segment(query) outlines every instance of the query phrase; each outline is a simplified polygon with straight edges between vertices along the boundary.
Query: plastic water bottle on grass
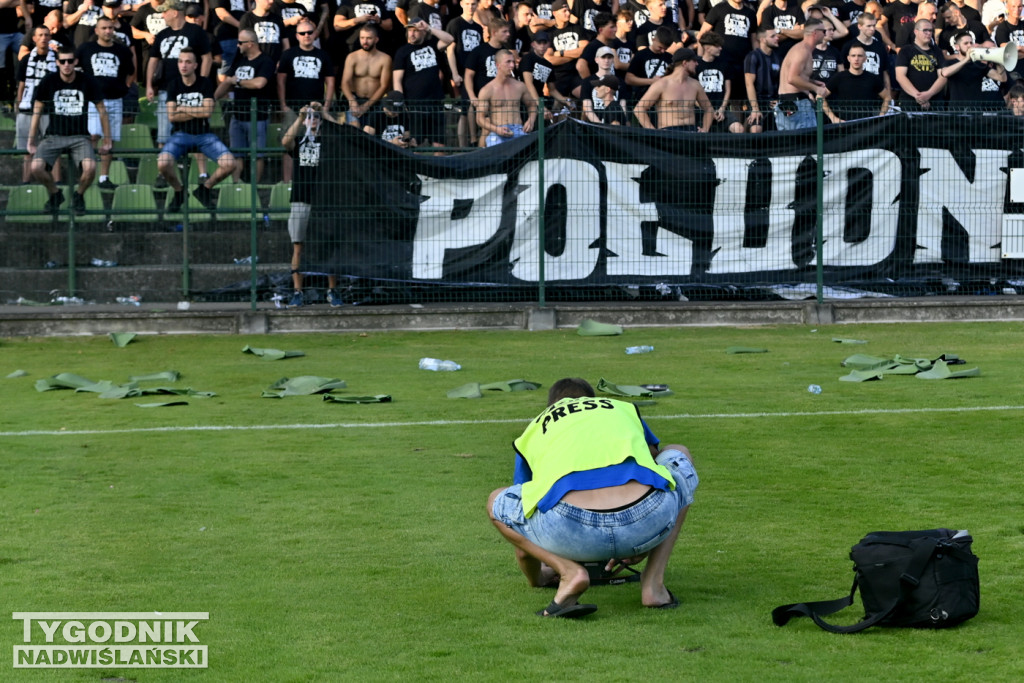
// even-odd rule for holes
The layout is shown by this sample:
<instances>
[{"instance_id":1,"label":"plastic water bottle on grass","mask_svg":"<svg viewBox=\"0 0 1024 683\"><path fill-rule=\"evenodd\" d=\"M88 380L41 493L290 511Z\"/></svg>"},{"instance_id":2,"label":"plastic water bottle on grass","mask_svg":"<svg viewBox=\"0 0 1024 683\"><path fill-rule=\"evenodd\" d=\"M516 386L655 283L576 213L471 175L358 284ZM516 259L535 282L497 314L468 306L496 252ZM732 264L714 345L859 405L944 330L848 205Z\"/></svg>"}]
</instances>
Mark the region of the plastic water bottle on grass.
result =
<instances>
[{"instance_id":1,"label":"plastic water bottle on grass","mask_svg":"<svg viewBox=\"0 0 1024 683\"><path fill-rule=\"evenodd\" d=\"M458 371L462 367L457 363L450 360L442 360L434 358L425 357L420 359L419 364L419 369L434 371Z\"/></svg>"},{"instance_id":2,"label":"plastic water bottle on grass","mask_svg":"<svg viewBox=\"0 0 1024 683\"><path fill-rule=\"evenodd\" d=\"M629 355L632 355L648 353L653 351L655 347L648 345L643 345L639 346L633 346L626 348L625 353Z\"/></svg>"}]
</instances>

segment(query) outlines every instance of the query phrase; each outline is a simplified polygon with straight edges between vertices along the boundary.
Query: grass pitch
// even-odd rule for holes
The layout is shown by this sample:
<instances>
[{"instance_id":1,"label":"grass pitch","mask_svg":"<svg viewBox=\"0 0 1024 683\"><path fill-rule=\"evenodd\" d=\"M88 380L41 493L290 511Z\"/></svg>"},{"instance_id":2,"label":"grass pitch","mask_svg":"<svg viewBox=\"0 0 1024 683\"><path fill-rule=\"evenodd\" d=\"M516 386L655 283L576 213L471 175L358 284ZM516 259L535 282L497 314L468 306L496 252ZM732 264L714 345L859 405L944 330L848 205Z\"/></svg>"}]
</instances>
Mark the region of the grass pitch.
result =
<instances>
[{"instance_id":1,"label":"grass pitch","mask_svg":"<svg viewBox=\"0 0 1024 683\"><path fill-rule=\"evenodd\" d=\"M121 350L105 338L0 339L0 378L21 368L28 376L0 380L0 600L5 612L210 612L195 632L209 649L209 668L191 671L150 669L14 670L11 649L22 642L21 622L0 619L0 680L279 681L390 680L832 680L1021 679L1019 603L1024 552L1019 455L1023 412L1022 324L978 323L766 328L630 329L621 337L578 338L572 331L331 334L260 337L142 337ZM702 482L666 577L682 608L666 612L642 609L636 585L594 588L586 595L601 611L578 623L535 618L552 593L526 587L508 546L488 524L483 506L490 491L511 481L511 442L542 406L550 382L566 374L627 384L667 382L676 394L641 410L658 437L691 447ZM982 564L982 614L961 627L944 631L876 629L854 636L831 635L800 619L781 629L771 624L770 609L781 603L839 597L850 587L849 547L868 531L938 527L969 528ZM177 408L136 408L161 397L113 400L67 391L35 392L34 381L63 371L116 382L169 368L183 373L174 386L218 393ZM954 352L983 373L974 379L931 381L899 376L862 384L839 383L841 359L854 353L931 357ZM324 403L318 395L264 400L259 393L281 378L303 374L345 379L351 395L391 394L393 403L354 405ZM542 382L540 392L488 393L482 400L448 400L444 392L466 382L514 379ZM243 345L305 351L305 357L269 362L240 352ZM423 355L462 362L460 373L433 373L416 368ZM769 353L726 355L728 346L764 347ZM654 353L627 357L624 348L651 343ZM866 339L867 345L837 344L832 337Z\"/></svg>"}]
</instances>

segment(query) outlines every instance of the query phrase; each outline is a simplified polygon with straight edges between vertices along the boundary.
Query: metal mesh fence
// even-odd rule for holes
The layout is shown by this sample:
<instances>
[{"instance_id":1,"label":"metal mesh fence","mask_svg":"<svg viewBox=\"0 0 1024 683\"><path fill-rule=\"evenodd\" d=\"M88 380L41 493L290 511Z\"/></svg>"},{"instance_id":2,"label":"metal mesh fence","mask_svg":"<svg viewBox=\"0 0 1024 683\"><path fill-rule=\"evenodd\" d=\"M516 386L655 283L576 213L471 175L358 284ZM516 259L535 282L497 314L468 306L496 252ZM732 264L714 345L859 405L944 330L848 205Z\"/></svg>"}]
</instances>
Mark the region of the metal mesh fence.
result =
<instances>
[{"instance_id":1,"label":"metal mesh fence","mask_svg":"<svg viewBox=\"0 0 1024 683\"><path fill-rule=\"evenodd\" d=\"M1024 118L976 107L879 117L876 103L847 103L816 114L814 127L778 132L768 116L764 133L695 132L597 124L543 111L533 131L501 130L500 145L457 148L460 108L441 102L425 108L411 103L400 117L379 116L371 133L325 120L319 136L308 137L303 119L296 124L287 158L281 142L291 120L275 111L269 120L265 146L232 150L241 162L241 175L219 183L205 204L192 195L203 171L214 173L215 160L182 157L177 171L190 193L180 210L160 178L153 126L137 123L125 126L109 174L115 190L94 185L84 194L85 210L76 212L71 199L77 172L63 158L60 185L67 199L55 213L46 210L46 188L20 182L24 150L3 152L0 300L45 302L58 295L102 302L135 295L146 301L287 299L292 289L293 239L288 230L298 182L311 212L298 261L308 304L323 301L329 284L348 302L651 300L748 300L842 296L986 294L1020 292L1024 251ZM441 129L439 146L413 144L426 115ZM213 130L227 143L226 121L218 114ZM526 120L517 103L505 103L517 120Z\"/></svg>"}]
</instances>

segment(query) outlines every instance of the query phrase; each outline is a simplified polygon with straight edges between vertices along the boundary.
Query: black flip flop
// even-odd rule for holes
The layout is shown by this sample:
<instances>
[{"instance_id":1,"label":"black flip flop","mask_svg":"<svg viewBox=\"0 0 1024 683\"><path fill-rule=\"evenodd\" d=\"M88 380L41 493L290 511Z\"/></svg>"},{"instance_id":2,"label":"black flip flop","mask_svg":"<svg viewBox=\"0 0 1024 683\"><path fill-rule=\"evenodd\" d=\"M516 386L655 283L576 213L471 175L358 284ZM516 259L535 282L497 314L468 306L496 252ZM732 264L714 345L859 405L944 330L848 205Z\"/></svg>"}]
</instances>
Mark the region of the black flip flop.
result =
<instances>
[{"instance_id":1,"label":"black flip flop","mask_svg":"<svg viewBox=\"0 0 1024 683\"><path fill-rule=\"evenodd\" d=\"M552 600L550 604L544 609L535 613L542 617L555 617L573 619L589 615L597 611L597 606L592 604L576 604L563 606Z\"/></svg>"},{"instance_id":2,"label":"black flip flop","mask_svg":"<svg viewBox=\"0 0 1024 683\"><path fill-rule=\"evenodd\" d=\"M670 601L659 605L648 606L649 609L673 609L677 608L681 605L675 595L669 590Z\"/></svg>"}]
</instances>

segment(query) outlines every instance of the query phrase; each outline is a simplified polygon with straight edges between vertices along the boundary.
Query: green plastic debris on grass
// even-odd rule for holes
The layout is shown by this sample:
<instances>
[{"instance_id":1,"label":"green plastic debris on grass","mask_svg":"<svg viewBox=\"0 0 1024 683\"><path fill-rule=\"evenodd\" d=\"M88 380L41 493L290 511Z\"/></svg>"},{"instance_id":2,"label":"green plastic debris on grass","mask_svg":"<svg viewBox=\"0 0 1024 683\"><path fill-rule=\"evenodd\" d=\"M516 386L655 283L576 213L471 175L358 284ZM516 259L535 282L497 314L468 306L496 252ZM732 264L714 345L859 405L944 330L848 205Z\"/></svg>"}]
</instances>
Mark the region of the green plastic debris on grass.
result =
<instances>
[{"instance_id":1,"label":"green plastic debris on grass","mask_svg":"<svg viewBox=\"0 0 1024 683\"><path fill-rule=\"evenodd\" d=\"M603 323L590 319L586 319L582 321L577 330L578 336L615 336L623 334L623 329L620 325Z\"/></svg>"},{"instance_id":2,"label":"green plastic debris on grass","mask_svg":"<svg viewBox=\"0 0 1024 683\"><path fill-rule=\"evenodd\" d=\"M175 370L168 370L166 371L143 375L134 375L129 377L129 380L133 382L146 381L158 381L158 380L174 382L180 380L181 374Z\"/></svg>"},{"instance_id":3,"label":"green plastic debris on grass","mask_svg":"<svg viewBox=\"0 0 1024 683\"><path fill-rule=\"evenodd\" d=\"M117 347L122 348L126 347L129 343L135 339L137 333L124 333L110 332L109 336L112 341Z\"/></svg>"},{"instance_id":4,"label":"green plastic debris on grass","mask_svg":"<svg viewBox=\"0 0 1024 683\"><path fill-rule=\"evenodd\" d=\"M20 378L28 375L28 373L21 369L19 369L12 372L6 376L7 379Z\"/></svg>"},{"instance_id":5,"label":"green plastic debris on grass","mask_svg":"<svg viewBox=\"0 0 1024 683\"><path fill-rule=\"evenodd\" d=\"M261 393L261 397L268 398L282 398L288 396L313 395L313 394L329 392L335 389L347 388L346 381L338 379L314 376L299 376L294 378L281 378Z\"/></svg>"},{"instance_id":6,"label":"green plastic debris on grass","mask_svg":"<svg viewBox=\"0 0 1024 683\"><path fill-rule=\"evenodd\" d=\"M379 403L386 403L392 401L392 397L388 395L358 396L353 396L330 394L324 394L322 400L328 402L354 404Z\"/></svg>"},{"instance_id":7,"label":"green plastic debris on grass","mask_svg":"<svg viewBox=\"0 0 1024 683\"><path fill-rule=\"evenodd\" d=\"M880 357L863 354L855 354L848 357L841 362L841 366L849 368L852 370L868 370L888 366L894 361L890 358Z\"/></svg>"},{"instance_id":8,"label":"green plastic debris on grass","mask_svg":"<svg viewBox=\"0 0 1024 683\"><path fill-rule=\"evenodd\" d=\"M866 344L869 342L867 340L863 340L846 338L837 338L833 337L832 342L844 344Z\"/></svg>"},{"instance_id":9,"label":"green plastic debris on grass","mask_svg":"<svg viewBox=\"0 0 1024 683\"><path fill-rule=\"evenodd\" d=\"M754 347L732 346L726 348L726 354L746 354L767 353L769 349Z\"/></svg>"},{"instance_id":10,"label":"green plastic debris on grass","mask_svg":"<svg viewBox=\"0 0 1024 683\"><path fill-rule=\"evenodd\" d=\"M884 374L881 370L875 369L869 369L867 370L853 370L847 375L839 377L839 381L848 382L862 382L882 379Z\"/></svg>"},{"instance_id":11,"label":"green plastic debris on grass","mask_svg":"<svg viewBox=\"0 0 1024 683\"><path fill-rule=\"evenodd\" d=\"M946 361L940 359L936 361L931 369L927 371L918 373L916 377L920 379L930 380L943 379L954 379L980 376L980 368L976 367L974 368L954 371L950 369Z\"/></svg>"},{"instance_id":12,"label":"green plastic debris on grass","mask_svg":"<svg viewBox=\"0 0 1024 683\"><path fill-rule=\"evenodd\" d=\"M510 380L488 383L479 385L481 390L493 390L509 392L518 391L526 391L539 389L542 384L521 379L512 379Z\"/></svg>"},{"instance_id":13,"label":"green plastic debris on grass","mask_svg":"<svg viewBox=\"0 0 1024 683\"><path fill-rule=\"evenodd\" d=\"M649 398L657 398L666 397L674 395L672 391L668 389L657 391L652 391L636 385L619 384L613 383L601 378L596 387L596 391L616 396L626 397Z\"/></svg>"},{"instance_id":14,"label":"green plastic debris on grass","mask_svg":"<svg viewBox=\"0 0 1024 683\"><path fill-rule=\"evenodd\" d=\"M447 391L447 397L450 399L456 399L460 398L469 399L478 399L484 397L481 388L481 384L476 382L471 382Z\"/></svg>"},{"instance_id":15,"label":"green plastic debris on grass","mask_svg":"<svg viewBox=\"0 0 1024 683\"><path fill-rule=\"evenodd\" d=\"M259 348L246 345L241 352L252 354L261 357L265 360L278 360L288 358L300 357L305 356L305 352L292 350L286 351L268 348Z\"/></svg>"},{"instance_id":16,"label":"green plastic debris on grass","mask_svg":"<svg viewBox=\"0 0 1024 683\"><path fill-rule=\"evenodd\" d=\"M42 392L51 390L72 389L94 385L95 382L86 378L70 373L60 373L52 377L36 380L35 387L37 391Z\"/></svg>"},{"instance_id":17,"label":"green plastic debris on grass","mask_svg":"<svg viewBox=\"0 0 1024 683\"><path fill-rule=\"evenodd\" d=\"M98 398L111 399L132 398L151 395L168 395L187 396L199 398L210 398L218 395L214 392L197 391L190 388L157 387L149 388L141 388L133 383L117 386L99 394Z\"/></svg>"},{"instance_id":18,"label":"green plastic debris on grass","mask_svg":"<svg viewBox=\"0 0 1024 683\"><path fill-rule=\"evenodd\" d=\"M187 401L180 401L157 402L151 403L136 403L135 405L142 408L152 408L189 405Z\"/></svg>"}]
</instances>

